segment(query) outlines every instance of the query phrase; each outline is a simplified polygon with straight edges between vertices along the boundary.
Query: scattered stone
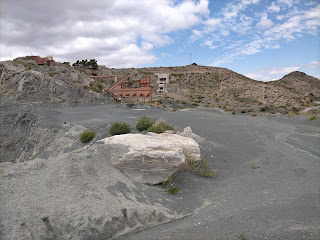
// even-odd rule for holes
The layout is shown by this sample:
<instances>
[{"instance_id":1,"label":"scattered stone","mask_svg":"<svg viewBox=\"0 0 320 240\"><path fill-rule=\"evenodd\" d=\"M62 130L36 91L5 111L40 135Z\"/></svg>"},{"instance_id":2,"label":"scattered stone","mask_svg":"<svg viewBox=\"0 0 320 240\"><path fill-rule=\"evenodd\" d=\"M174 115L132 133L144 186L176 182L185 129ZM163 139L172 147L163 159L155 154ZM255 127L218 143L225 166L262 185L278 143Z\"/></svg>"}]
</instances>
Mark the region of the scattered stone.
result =
<instances>
[{"instance_id":1,"label":"scattered stone","mask_svg":"<svg viewBox=\"0 0 320 240\"><path fill-rule=\"evenodd\" d=\"M183 132L179 132L177 133L178 135L194 139L196 142L200 143L206 140L204 139L206 138L203 138L196 134L192 132L191 126L190 128L189 126L185 128L184 127Z\"/></svg>"}]
</instances>

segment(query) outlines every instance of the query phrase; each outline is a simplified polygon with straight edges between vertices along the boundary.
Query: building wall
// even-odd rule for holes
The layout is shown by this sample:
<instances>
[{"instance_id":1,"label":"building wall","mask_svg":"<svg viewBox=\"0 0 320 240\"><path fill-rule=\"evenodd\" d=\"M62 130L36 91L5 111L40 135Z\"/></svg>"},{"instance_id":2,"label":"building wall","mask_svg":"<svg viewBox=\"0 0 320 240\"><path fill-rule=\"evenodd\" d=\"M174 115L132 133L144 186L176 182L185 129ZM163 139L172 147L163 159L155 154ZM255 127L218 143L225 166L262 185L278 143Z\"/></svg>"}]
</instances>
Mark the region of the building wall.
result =
<instances>
[{"instance_id":1,"label":"building wall","mask_svg":"<svg viewBox=\"0 0 320 240\"><path fill-rule=\"evenodd\" d=\"M168 92L168 86L170 78L170 74L168 73L155 73L157 74L154 74L158 76L157 85L158 85L157 90L157 95L163 95L163 94Z\"/></svg>"}]
</instances>

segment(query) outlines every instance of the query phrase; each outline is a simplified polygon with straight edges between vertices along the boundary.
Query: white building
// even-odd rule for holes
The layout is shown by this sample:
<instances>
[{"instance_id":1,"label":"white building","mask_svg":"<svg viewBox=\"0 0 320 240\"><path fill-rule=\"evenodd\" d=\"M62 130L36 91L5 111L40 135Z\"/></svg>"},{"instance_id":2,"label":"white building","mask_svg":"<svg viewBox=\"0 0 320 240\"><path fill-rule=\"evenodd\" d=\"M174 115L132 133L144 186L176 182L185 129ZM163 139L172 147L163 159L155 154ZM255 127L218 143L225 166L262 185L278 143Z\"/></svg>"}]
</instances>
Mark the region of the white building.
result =
<instances>
[{"instance_id":1,"label":"white building","mask_svg":"<svg viewBox=\"0 0 320 240\"><path fill-rule=\"evenodd\" d=\"M163 95L163 94L168 92L168 87L170 76L170 74L168 73L157 73L159 74L154 74L158 76L157 85L158 83L157 95Z\"/></svg>"}]
</instances>

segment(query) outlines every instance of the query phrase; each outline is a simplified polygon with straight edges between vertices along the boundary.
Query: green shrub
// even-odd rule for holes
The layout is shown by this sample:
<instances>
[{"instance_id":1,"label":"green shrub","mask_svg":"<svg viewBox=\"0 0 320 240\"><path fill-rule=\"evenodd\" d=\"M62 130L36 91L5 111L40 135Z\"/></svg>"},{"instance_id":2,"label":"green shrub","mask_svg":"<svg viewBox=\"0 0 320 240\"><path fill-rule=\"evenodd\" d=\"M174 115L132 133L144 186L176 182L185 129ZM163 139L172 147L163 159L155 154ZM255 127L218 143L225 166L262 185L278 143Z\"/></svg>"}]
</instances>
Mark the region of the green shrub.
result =
<instances>
[{"instance_id":1,"label":"green shrub","mask_svg":"<svg viewBox=\"0 0 320 240\"><path fill-rule=\"evenodd\" d=\"M115 135L126 134L131 132L131 130L128 124L120 122L118 122L114 123L111 127L109 131L111 133L109 134Z\"/></svg>"},{"instance_id":2,"label":"green shrub","mask_svg":"<svg viewBox=\"0 0 320 240\"><path fill-rule=\"evenodd\" d=\"M202 158L201 160L197 162L194 172L196 174L202 177L211 177L216 175L214 170L208 165L208 160L206 158Z\"/></svg>"},{"instance_id":3,"label":"green shrub","mask_svg":"<svg viewBox=\"0 0 320 240\"><path fill-rule=\"evenodd\" d=\"M142 116L138 121L136 125L136 129L140 131L146 130L152 126L155 121L155 119L145 116Z\"/></svg>"},{"instance_id":4,"label":"green shrub","mask_svg":"<svg viewBox=\"0 0 320 240\"><path fill-rule=\"evenodd\" d=\"M153 132L158 134L163 133L167 130L174 130L174 127L173 126L168 124L169 123L166 123L164 119L159 119L159 120L153 123L152 126L147 129L147 132Z\"/></svg>"},{"instance_id":5,"label":"green shrub","mask_svg":"<svg viewBox=\"0 0 320 240\"><path fill-rule=\"evenodd\" d=\"M174 186L176 187L172 187L167 190L168 194L174 195L178 195L180 192L180 186Z\"/></svg>"},{"instance_id":6,"label":"green shrub","mask_svg":"<svg viewBox=\"0 0 320 240\"><path fill-rule=\"evenodd\" d=\"M269 107L267 106L263 106L265 107L261 107L260 110L262 112L268 111L269 109Z\"/></svg>"},{"instance_id":7,"label":"green shrub","mask_svg":"<svg viewBox=\"0 0 320 240\"><path fill-rule=\"evenodd\" d=\"M87 131L83 132L80 136L80 140L82 143L86 143L91 141L95 136L95 133L92 131Z\"/></svg>"},{"instance_id":8,"label":"green shrub","mask_svg":"<svg viewBox=\"0 0 320 240\"><path fill-rule=\"evenodd\" d=\"M198 161L196 161L194 156L186 155L186 157L185 164L180 168L183 170L187 171L191 171L198 175L202 177L211 177L216 175L214 170L208 165L208 161L206 158L202 158Z\"/></svg>"},{"instance_id":9,"label":"green shrub","mask_svg":"<svg viewBox=\"0 0 320 240\"><path fill-rule=\"evenodd\" d=\"M179 194L180 192L180 186L174 186L174 184L172 176L169 176L166 181L162 181L162 185L164 189L165 188L168 193L168 194L175 195Z\"/></svg>"},{"instance_id":10,"label":"green shrub","mask_svg":"<svg viewBox=\"0 0 320 240\"><path fill-rule=\"evenodd\" d=\"M318 117L314 114L312 114L311 116L310 114L309 120L313 120L317 118Z\"/></svg>"}]
</instances>

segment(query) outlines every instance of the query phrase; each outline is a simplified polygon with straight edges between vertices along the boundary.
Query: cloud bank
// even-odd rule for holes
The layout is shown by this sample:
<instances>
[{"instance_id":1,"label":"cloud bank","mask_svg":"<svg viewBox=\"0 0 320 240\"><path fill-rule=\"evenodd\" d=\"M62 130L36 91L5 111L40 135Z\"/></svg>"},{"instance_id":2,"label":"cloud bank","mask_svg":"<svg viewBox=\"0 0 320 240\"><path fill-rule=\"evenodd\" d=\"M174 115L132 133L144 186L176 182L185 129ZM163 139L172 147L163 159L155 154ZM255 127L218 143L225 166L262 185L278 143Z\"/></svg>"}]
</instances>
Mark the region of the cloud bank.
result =
<instances>
[{"instance_id":1,"label":"cloud bank","mask_svg":"<svg viewBox=\"0 0 320 240\"><path fill-rule=\"evenodd\" d=\"M168 34L180 30L184 30L202 22L203 18L209 16L208 0L193 1L189 0L184 1L168 0L114 0L100 1L68 0L44 1L26 0L20 1L2 0L0 4L1 28L0 43L0 61L32 54L44 56L53 54L56 60L73 62L78 59L95 58L101 64L111 67L129 67L152 63L157 59L151 50L155 47L159 47L170 44L174 41Z\"/></svg>"}]
</instances>

